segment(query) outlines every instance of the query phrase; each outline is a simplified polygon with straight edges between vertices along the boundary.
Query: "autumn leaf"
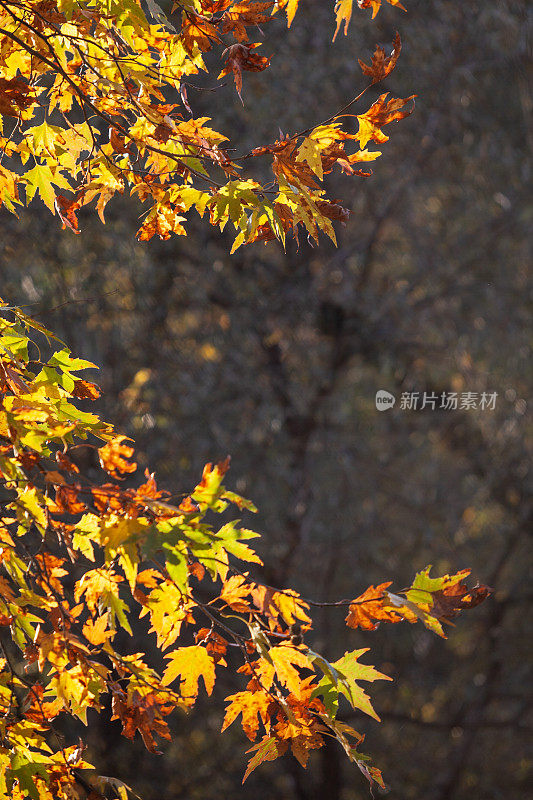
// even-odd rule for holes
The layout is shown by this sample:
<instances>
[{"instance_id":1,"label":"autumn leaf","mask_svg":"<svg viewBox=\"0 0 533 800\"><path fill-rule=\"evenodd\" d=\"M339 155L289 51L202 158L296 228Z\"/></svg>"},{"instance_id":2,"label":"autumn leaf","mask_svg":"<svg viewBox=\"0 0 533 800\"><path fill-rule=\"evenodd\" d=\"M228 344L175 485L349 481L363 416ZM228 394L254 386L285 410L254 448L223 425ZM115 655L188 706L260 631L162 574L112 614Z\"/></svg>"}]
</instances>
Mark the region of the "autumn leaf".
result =
<instances>
[{"instance_id":1,"label":"autumn leaf","mask_svg":"<svg viewBox=\"0 0 533 800\"><path fill-rule=\"evenodd\" d=\"M102 644L108 639L114 637L115 631L107 629L109 613L106 612L94 621L90 618L84 625L82 631L84 636L91 644L96 645Z\"/></svg>"},{"instance_id":2,"label":"autumn leaf","mask_svg":"<svg viewBox=\"0 0 533 800\"><path fill-rule=\"evenodd\" d=\"M214 44L220 42L220 38L216 28L206 19L191 11L183 11L183 22L181 32L181 37L184 47L189 54L193 56L195 45L201 51L205 52L210 50Z\"/></svg>"},{"instance_id":3,"label":"autumn leaf","mask_svg":"<svg viewBox=\"0 0 533 800\"><path fill-rule=\"evenodd\" d=\"M265 736L262 740L247 751L249 753L255 751L255 755L250 759L242 781L243 784L249 776L258 766L266 761L273 761L286 752L288 745L287 741L280 741L274 737Z\"/></svg>"},{"instance_id":4,"label":"autumn leaf","mask_svg":"<svg viewBox=\"0 0 533 800\"><path fill-rule=\"evenodd\" d=\"M180 692L183 698L194 701L198 695L199 687L199 678L202 677L207 693L211 695L215 681L215 665L213 660L207 652L206 648L200 645L179 648L165 657L170 659L163 676L162 683L165 687L170 684L179 676L180 680Z\"/></svg>"},{"instance_id":5,"label":"autumn leaf","mask_svg":"<svg viewBox=\"0 0 533 800\"><path fill-rule=\"evenodd\" d=\"M490 595L492 590L487 586L478 584L471 589L463 582L460 582L441 590L436 591L432 593L432 601L431 614L441 620L450 620L455 618L464 610L468 608L473 608L482 602Z\"/></svg>"},{"instance_id":6,"label":"autumn leaf","mask_svg":"<svg viewBox=\"0 0 533 800\"><path fill-rule=\"evenodd\" d=\"M273 647L267 652L275 671L277 680L299 699L303 690L299 669L313 670L313 667L306 654L302 651L289 644L283 644L279 646Z\"/></svg>"},{"instance_id":7,"label":"autumn leaf","mask_svg":"<svg viewBox=\"0 0 533 800\"><path fill-rule=\"evenodd\" d=\"M271 19L271 15L266 13L275 5L271 0L267 0L267 2L256 2L256 0L241 0L241 2L234 3L229 10L224 13L222 17L222 33L225 34L231 32L235 38L240 42L246 42L248 38L246 26L258 26L266 23Z\"/></svg>"},{"instance_id":8,"label":"autumn leaf","mask_svg":"<svg viewBox=\"0 0 533 800\"><path fill-rule=\"evenodd\" d=\"M56 460L59 466L63 469L71 473L79 474L79 469L75 463L71 461L66 454L58 450L55 455Z\"/></svg>"},{"instance_id":9,"label":"autumn leaf","mask_svg":"<svg viewBox=\"0 0 533 800\"><path fill-rule=\"evenodd\" d=\"M378 626L380 621L394 623L399 622L403 618L399 612L390 606L388 597L386 590L391 584L391 582L386 582L375 587L371 586L361 595L350 604L349 613L346 618L346 623L348 627L355 628L359 627L365 630L375 630Z\"/></svg>"},{"instance_id":10,"label":"autumn leaf","mask_svg":"<svg viewBox=\"0 0 533 800\"><path fill-rule=\"evenodd\" d=\"M342 24L344 24L344 33L346 36L352 13L353 0L336 0L335 6L336 24L336 29L333 38L334 42Z\"/></svg>"},{"instance_id":11,"label":"autumn leaf","mask_svg":"<svg viewBox=\"0 0 533 800\"><path fill-rule=\"evenodd\" d=\"M120 477L124 473L133 473L137 468L137 463L128 461L134 453L134 449L129 446L122 443L130 437L124 435L120 435L115 437L109 442L98 450L100 462L101 466L107 473L116 478Z\"/></svg>"},{"instance_id":12,"label":"autumn leaf","mask_svg":"<svg viewBox=\"0 0 533 800\"><path fill-rule=\"evenodd\" d=\"M462 609L476 606L490 595L491 589L486 586L477 586L470 591L463 581L470 574L470 570L463 570L453 575L445 575L438 578L430 578L431 564L417 574L410 589L405 593L407 605L418 613L425 625L440 636L446 639L441 623L454 618Z\"/></svg>"},{"instance_id":13,"label":"autumn leaf","mask_svg":"<svg viewBox=\"0 0 533 800\"><path fill-rule=\"evenodd\" d=\"M159 753L153 735L157 735L167 740L171 740L171 735L164 717L171 713L173 706L168 697L155 691L141 694L138 690L127 694L115 688L112 700L113 719L120 719L123 726L122 734L126 737L133 740L136 731L138 730L147 749L153 753Z\"/></svg>"},{"instance_id":14,"label":"autumn leaf","mask_svg":"<svg viewBox=\"0 0 533 800\"><path fill-rule=\"evenodd\" d=\"M350 653L346 652L342 658L330 664L322 679L314 691L313 696L322 697L325 707L332 718L336 717L338 706L338 694L344 695L354 709L358 709L377 720L380 721L372 705L369 697L358 684L357 681L393 680L376 670L373 666L361 664L358 660L361 655L368 651L368 647Z\"/></svg>"},{"instance_id":15,"label":"autumn leaf","mask_svg":"<svg viewBox=\"0 0 533 800\"><path fill-rule=\"evenodd\" d=\"M408 110L403 110L406 103L414 99L415 95L409 97L404 99L396 99L392 98L387 101L388 93L381 95L368 111L361 115L357 115L359 126L359 130L357 134L357 138L360 142L361 148L365 148L367 143L370 141L381 143L387 142L389 138L381 129L382 127L394 121L398 121L410 115L414 109L414 107Z\"/></svg>"},{"instance_id":16,"label":"autumn leaf","mask_svg":"<svg viewBox=\"0 0 533 800\"><path fill-rule=\"evenodd\" d=\"M70 199L61 194L57 194L55 200L55 208L63 224L63 229L68 228L75 234L80 234L78 219L76 213L82 203L74 198Z\"/></svg>"},{"instance_id":17,"label":"autumn leaf","mask_svg":"<svg viewBox=\"0 0 533 800\"><path fill-rule=\"evenodd\" d=\"M246 612L250 610L250 606L248 602L244 602L245 598L249 597L251 590L251 586L246 581L244 577L240 575L235 575L224 581L223 589L220 595L220 599L228 606L235 611L240 612Z\"/></svg>"},{"instance_id":18,"label":"autumn leaf","mask_svg":"<svg viewBox=\"0 0 533 800\"><path fill-rule=\"evenodd\" d=\"M86 503L80 497L81 486L71 485L62 482L62 485L56 486L55 498L55 502L49 501L48 506L49 510L55 513L63 513L74 514L83 513L87 508Z\"/></svg>"},{"instance_id":19,"label":"autumn leaf","mask_svg":"<svg viewBox=\"0 0 533 800\"><path fill-rule=\"evenodd\" d=\"M295 140L289 139L277 142L271 149L273 156L273 161L272 168L275 175L279 178L283 178L290 184L294 186L300 186L312 188L317 188L317 184L315 179L313 170L309 167L308 163L303 163L303 156L299 159L300 154Z\"/></svg>"},{"instance_id":20,"label":"autumn leaf","mask_svg":"<svg viewBox=\"0 0 533 800\"><path fill-rule=\"evenodd\" d=\"M225 58L225 66L218 76L219 79L232 72L234 77L236 90L241 100L242 82L242 70L256 72L265 70L270 65L270 59L253 52L253 49L261 46L260 43L250 44L239 44L230 45L222 54L222 58Z\"/></svg>"},{"instance_id":21,"label":"autumn leaf","mask_svg":"<svg viewBox=\"0 0 533 800\"><path fill-rule=\"evenodd\" d=\"M395 67L401 51L401 40L398 32L396 33L393 42L393 49L389 56L386 56L384 48L377 46L372 59L371 65L367 65L359 58L359 64L362 70L363 74L371 78L373 84L379 82L392 72Z\"/></svg>"},{"instance_id":22,"label":"autumn leaf","mask_svg":"<svg viewBox=\"0 0 533 800\"><path fill-rule=\"evenodd\" d=\"M227 666L224 657L227 651L228 641L214 630L202 628L195 634L195 640L197 644L202 643L205 647L207 652L213 659L216 665L220 663L223 666Z\"/></svg>"},{"instance_id":23,"label":"autumn leaf","mask_svg":"<svg viewBox=\"0 0 533 800\"><path fill-rule=\"evenodd\" d=\"M229 702L221 731L226 730L235 720L240 715L242 715L242 726L246 735L251 741L255 741L261 722L266 726L270 718L270 708L273 702L273 698L258 686L254 689L236 693L226 698L226 702ZM253 687L254 683L252 680L251 684Z\"/></svg>"},{"instance_id":24,"label":"autumn leaf","mask_svg":"<svg viewBox=\"0 0 533 800\"><path fill-rule=\"evenodd\" d=\"M26 83L26 81L20 78L15 78L7 79L0 76L0 115L18 118L21 112L31 106L34 101L34 89Z\"/></svg>"},{"instance_id":25,"label":"autumn leaf","mask_svg":"<svg viewBox=\"0 0 533 800\"><path fill-rule=\"evenodd\" d=\"M73 396L82 399L95 400L101 395L101 391L98 385L94 383L80 379L76 379L73 391Z\"/></svg>"},{"instance_id":26,"label":"autumn leaf","mask_svg":"<svg viewBox=\"0 0 533 800\"><path fill-rule=\"evenodd\" d=\"M372 19L375 18L381 7L383 0L358 0L358 4L361 9L372 8ZM387 0L388 3L399 8L404 11L406 10L399 0Z\"/></svg>"}]
</instances>

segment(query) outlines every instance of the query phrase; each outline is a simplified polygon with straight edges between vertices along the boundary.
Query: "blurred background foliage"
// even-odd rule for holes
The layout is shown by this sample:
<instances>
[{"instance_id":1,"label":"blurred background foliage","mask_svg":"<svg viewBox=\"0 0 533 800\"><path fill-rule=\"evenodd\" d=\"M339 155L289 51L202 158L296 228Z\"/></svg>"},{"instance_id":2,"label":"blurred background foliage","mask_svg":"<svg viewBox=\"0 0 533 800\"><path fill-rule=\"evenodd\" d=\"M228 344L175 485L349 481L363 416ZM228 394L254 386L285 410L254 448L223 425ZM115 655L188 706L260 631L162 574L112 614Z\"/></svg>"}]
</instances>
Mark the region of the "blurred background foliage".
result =
<instances>
[{"instance_id":1,"label":"blurred background foliage","mask_svg":"<svg viewBox=\"0 0 533 800\"><path fill-rule=\"evenodd\" d=\"M530 193L532 104L528 91L527 6L525 0L447 1L409 0L407 16L387 5L372 23L368 14L355 13L348 36L332 44L331 2L304 0L289 33L280 19L264 29L262 53L275 55L267 73L246 74L242 108L230 84L216 92L187 90L193 110L213 117L241 152L321 120L339 108L363 86L357 58L367 60L376 42L388 44L398 27L405 47L396 70L375 93L418 94L416 113L391 130L370 179L329 176L330 191L353 211L349 224L339 231L339 248L289 245L286 255L277 245L253 246L229 256L230 240L197 218L188 237L139 245L134 238L141 207L126 198L109 206L105 228L91 211L82 210L82 236L63 230L37 202L18 218L2 212L1 296L24 306L68 343L76 354L100 364L101 414L137 440L140 464L155 469L160 484L178 495L195 485L204 462L233 455L228 485L254 500L261 511L245 523L261 532L266 580L320 601L355 597L370 584L393 578L398 589L429 562L441 572L471 566L475 576L496 589L492 599L451 629L445 643L420 627L402 626L364 634L344 627L344 609L319 609L312 641L334 659L353 647L371 646L374 663L396 681L372 689L383 724L352 717L397 798L435 800L522 798L532 774L525 744L531 732L531 696L526 697L531 590L528 581L532 511L529 463L532 435L526 402L531 385ZM159 757L120 737L120 725L91 717L88 734L91 754L102 773L119 775L146 800L237 798L304 800L350 800L367 796L364 781L332 746L317 753L306 773L288 758L259 769L241 789L245 740L236 726L221 736L222 697L240 687L240 677L229 672L214 702L201 702L191 717L174 716L174 741ZM379 414L373 400L378 390L498 392L496 411L393 410ZM213 88L212 77L196 76L196 85Z\"/></svg>"}]
</instances>

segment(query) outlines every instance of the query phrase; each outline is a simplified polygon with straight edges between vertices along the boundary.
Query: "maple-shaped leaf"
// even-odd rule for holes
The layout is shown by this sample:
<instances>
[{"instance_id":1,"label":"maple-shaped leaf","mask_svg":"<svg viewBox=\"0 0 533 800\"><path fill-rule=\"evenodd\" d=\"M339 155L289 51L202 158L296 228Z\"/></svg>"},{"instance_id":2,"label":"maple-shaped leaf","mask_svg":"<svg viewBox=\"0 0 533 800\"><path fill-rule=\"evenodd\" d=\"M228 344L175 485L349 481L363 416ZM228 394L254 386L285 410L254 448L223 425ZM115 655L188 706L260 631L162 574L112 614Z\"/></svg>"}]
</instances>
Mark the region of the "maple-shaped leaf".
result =
<instances>
[{"instance_id":1,"label":"maple-shaped leaf","mask_svg":"<svg viewBox=\"0 0 533 800\"><path fill-rule=\"evenodd\" d=\"M272 630L281 616L285 623L290 626L295 624L298 620L305 623L311 623L311 620L307 613L309 606L306 602L301 599L297 593L292 590L279 591L268 586L260 585L256 585L253 590L252 595L254 605L272 621Z\"/></svg>"},{"instance_id":2,"label":"maple-shaped leaf","mask_svg":"<svg viewBox=\"0 0 533 800\"><path fill-rule=\"evenodd\" d=\"M108 622L109 612L106 612L94 621L90 619L85 623L82 629L83 634L85 637L91 644L96 645L103 644L107 639L111 638L115 635L115 631L108 629Z\"/></svg>"},{"instance_id":3,"label":"maple-shaped leaf","mask_svg":"<svg viewBox=\"0 0 533 800\"><path fill-rule=\"evenodd\" d=\"M392 680L391 678L379 672L373 666L361 664L358 659L363 653L368 652L368 647L350 653L346 652L342 658L330 664L329 669L313 692L313 696L321 696L329 715L335 719L338 708L338 695L343 693L354 709L360 710L379 721L380 719L373 708L369 697L356 682L361 680L372 682L376 680Z\"/></svg>"},{"instance_id":4,"label":"maple-shaped leaf","mask_svg":"<svg viewBox=\"0 0 533 800\"><path fill-rule=\"evenodd\" d=\"M14 78L8 79L0 77L0 115L17 118L20 116L20 112L28 108L34 101L34 94L35 90L24 80L20 78Z\"/></svg>"},{"instance_id":5,"label":"maple-shaped leaf","mask_svg":"<svg viewBox=\"0 0 533 800\"><path fill-rule=\"evenodd\" d=\"M257 72L265 70L270 65L270 60L267 56L262 56L254 52L254 49L262 45L259 43L247 44L241 43L229 46L222 54L222 58L225 58L225 66L218 76L219 79L233 71L236 90L242 103L242 70Z\"/></svg>"},{"instance_id":6,"label":"maple-shaped leaf","mask_svg":"<svg viewBox=\"0 0 533 800\"><path fill-rule=\"evenodd\" d=\"M309 165L308 151L304 148L303 155L296 141L287 136L285 140L277 141L272 147L256 150L257 156L262 154L259 150L272 153L273 157L272 169L278 179L283 178L292 186L300 187L317 188L314 169L318 169L316 160L312 160L313 170Z\"/></svg>"},{"instance_id":7,"label":"maple-shaped leaf","mask_svg":"<svg viewBox=\"0 0 533 800\"><path fill-rule=\"evenodd\" d=\"M463 570L453 575L447 575L437 578L430 578L431 564L423 570L417 574L411 587L405 594L408 607L420 612L419 616L427 627L442 637L446 639L441 623L455 617L462 609L475 606L482 602L492 592L488 586L478 586L471 590L462 582L470 574L470 570ZM466 601L463 606L463 597Z\"/></svg>"},{"instance_id":8,"label":"maple-shaped leaf","mask_svg":"<svg viewBox=\"0 0 533 800\"><path fill-rule=\"evenodd\" d=\"M381 95L368 111L361 115L357 115L359 126L359 130L355 137L360 141L361 148L364 148L370 140L380 143L386 142L390 138L380 129L385 125L389 124L394 121L398 121L410 115L414 109L414 103L412 108L407 110L402 110L409 101L414 100L415 94L405 99L393 98L387 101L388 93Z\"/></svg>"},{"instance_id":9,"label":"maple-shaped leaf","mask_svg":"<svg viewBox=\"0 0 533 800\"><path fill-rule=\"evenodd\" d=\"M53 187L55 186L69 190L72 188L66 179L62 171L54 167L53 169L47 164L42 165L37 165L24 174L23 178L26 184L26 202L29 204L37 192L47 207L54 213L56 205L56 193Z\"/></svg>"},{"instance_id":10,"label":"maple-shaped leaf","mask_svg":"<svg viewBox=\"0 0 533 800\"><path fill-rule=\"evenodd\" d=\"M32 686L23 702L23 709L25 718L32 721L39 723L39 725L45 728L49 726L52 720L59 714L63 707L63 701L55 697L53 701L46 701L44 697L44 687L37 683Z\"/></svg>"},{"instance_id":11,"label":"maple-shaped leaf","mask_svg":"<svg viewBox=\"0 0 533 800\"><path fill-rule=\"evenodd\" d=\"M222 34L232 32L234 37L240 42L246 42L248 38L246 28L246 26L256 25L257 26L266 23L271 19L271 15L264 13L272 8L274 4L272 0L268 0L265 2L258 2L255 0L242 0L231 6L231 9L225 12L222 17Z\"/></svg>"},{"instance_id":12,"label":"maple-shaped leaf","mask_svg":"<svg viewBox=\"0 0 533 800\"><path fill-rule=\"evenodd\" d=\"M202 677L207 693L211 695L215 681L215 663L204 646L197 645L182 647L164 656L170 659L162 679L162 684L166 686L173 682L179 675L181 679L180 686L180 693L184 699L193 700L197 697L199 689L199 678Z\"/></svg>"},{"instance_id":13,"label":"maple-shaped leaf","mask_svg":"<svg viewBox=\"0 0 533 800\"><path fill-rule=\"evenodd\" d=\"M399 611L390 606L390 602L386 590L391 584L391 582L386 582L375 587L371 586L361 595L352 601L349 608L349 613L345 620L348 627L355 628L359 627L366 630L375 630L381 621L393 623L400 622L403 618Z\"/></svg>"},{"instance_id":14,"label":"maple-shaped leaf","mask_svg":"<svg viewBox=\"0 0 533 800\"><path fill-rule=\"evenodd\" d=\"M432 593L433 604L431 608L431 614L441 620L450 620L458 616L460 612L468 608L473 608L482 602L490 595L492 590L488 586L476 584L473 588L469 589L465 583L460 582L438 591Z\"/></svg>"},{"instance_id":15,"label":"maple-shaped leaf","mask_svg":"<svg viewBox=\"0 0 533 800\"><path fill-rule=\"evenodd\" d=\"M113 719L120 719L123 726L122 734L132 740L137 729L140 733L146 748L153 753L159 753L154 738L154 734L170 741L171 737L167 724L164 719L173 709L173 703L168 702L168 697L161 693L144 691L142 695L138 691L134 691L129 695L122 691L114 691L112 702Z\"/></svg>"},{"instance_id":16,"label":"maple-shaped leaf","mask_svg":"<svg viewBox=\"0 0 533 800\"><path fill-rule=\"evenodd\" d=\"M100 463L102 467L107 473L116 478L123 473L133 473L137 468L137 463L128 461L134 453L134 449L130 446L122 443L130 438L124 435L120 435L115 437L109 442L98 450Z\"/></svg>"},{"instance_id":17,"label":"maple-shaped leaf","mask_svg":"<svg viewBox=\"0 0 533 800\"><path fill-rule=\"evenodd\" d=\"M200 51L205 52L210 50L214 44L220 42L220 38L217 30L208 20L192 11L188 10L183 12L183 19L181 33L181 41L185 49L190 55L194 55L194 51L195 45Z\"/></svg>"},{"instance_id":18,"label":"maple-shaped leaf","mask_svg":"<svg viewBox=\"0 0 533 800\"><path fill-rule=\"evenodd\" d=\"M290 644L285 643L272 648L268 652L268 656L272 664L279 682L289 690L295 697L300 698L305 687L302 684L302 679L300 675L299 669L313 670L312 665L307 655L302 651Z\"/></svg>"},{"instance_id":19,"label":"maple-shaped leaf","mask_svg":"<svg viewBox=\"0 0 533 800\"><path fill-rule=\"evenodd\" d=\"M249 762L242 781L243 784L251 773L263 762L274 760L287 751L288 745L287 741L281 741L273 737L265 736L262 740L247 751L247 753L256 752Z\"/></svg>"},{"instance_id":20,"label":"maple-shaped leaf","mask_svg":"<svg viewBox=\"0 0 533 800\"><path fill-rule=\"evenodd\" d=\"M166 240L170 238L172 234L181 235L185 235L186 231L181 223L186 219L177 207L166 201L167 202L157 203L152 207L143 224L137 232L136 236L139 241L149 241L155 234L162 240Z\"/></svg>"},{"instance_id":21,"label":"maple-shaped leaf","mask_svg":"<svg viewBox=\"0 0 533 800\"><path fill-rule=\"evenodd\" d=\"M85 601L91 613L94 614L99 606L109 604L111 595L118 599L118 584L122 582L123 578L115 573L111 568L107 569L101 568L87 571L75 585L75 598L78 603L81 597L85 596Z\"/></svg>"},{"instance_id":22,"label":"maple-shaped leaf","mask_svg":"<svg viewBox=\"0 0 533 800\"><path fill-rule=\"evenodd\" d=\"M251 610L249 602L245 602L245 598L249 597L252 589L251 585L247 583L244 577L240 575L234 575L224 582L222 591L219 598L232 609L237 612L247 612Z\"/></svg>"},{"instance_id":23,"label":"maple-shaped leaf","mask_svg":"<svg viewBox=\"0 0 533 800\"><path fill-rule=\"evenodd\" d=\"M401 51L401 40L398 31L393 40L393 48L389 56L386 56L384 48L378 45L373 55L372 60L369 66L360 59L358 61L363 73L367 76L372 78L373 84L381 81L394 70Z\"/></svg>"},{"instance_id":24,"label":"maple-shaped leaf","mask_svg":"<svg viewBox=\"0 0 533 800\"><path fill-rule=\"evenodd\" d=\"M241 713L242 715L242 726L245 734L251 741L255 741L261 721L266 726L270 717L270 708L273 703L272 697L261 688L256 681L251 681L249 685L256 687L251 690L242 691L227 697L225 702L229 702L221 731L226 730Z\"/></svg>"},{"instance_id":25,"label":"maple-shaped leaf","mask_svg":"<svg viewBox=\"0 0 533 800\"><path fill-rule=\"evenodd\" d=\"M218 463L214 466L210 463L206 464L204 468L201 481L196 487L191 496L193 501L206 505L213 510L218 511L222 511L227 507L227 503L223 502L220 498L224 491L222 480L229 468L230 459L228 458L223 461Z\"/></svg>"}]
</instances>

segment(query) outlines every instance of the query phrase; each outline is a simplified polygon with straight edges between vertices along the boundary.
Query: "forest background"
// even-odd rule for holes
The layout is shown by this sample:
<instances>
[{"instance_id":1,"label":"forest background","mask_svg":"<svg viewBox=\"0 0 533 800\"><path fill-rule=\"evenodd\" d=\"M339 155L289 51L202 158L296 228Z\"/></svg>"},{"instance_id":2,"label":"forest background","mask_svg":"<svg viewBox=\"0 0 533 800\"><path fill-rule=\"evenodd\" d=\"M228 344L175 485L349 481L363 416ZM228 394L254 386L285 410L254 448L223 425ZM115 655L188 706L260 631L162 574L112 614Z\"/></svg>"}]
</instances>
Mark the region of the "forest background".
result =
<instances>
[{"instance_id":1,"label":"forest background","mask_svg":"<svg viewBox=\"0 0 533 800\"><path fill-rule=\"evenodd\" d=\"M408 15L388 6L373 20L360 13L332 48L331 5L311 0L300 6L298 23L287 32L281 19L264 28L264 54L275 40L276 59L266 74L246 74L243 107L230 84L217 92L188 92L196 114L204 111L245 148L307 126L340 108L361 80L357 60L401 30L404 51L395 73L374 93L418 94L416 112L395 129L371 178L352 184L330 175L329 190L353 211L336 249L324 240L319 248L254 244L229 256L230 238L192 218L188 238L136 243L139 207L125 198L108 205L105 228L86 207L80 211L81 237L61 229L37 200L19 219L2 210L0 251L1 295L50 327L80 356L101 365L99 414L136 439L138 462L155 467L160 484L174 493L194 487L204 463L232 454L231 485L260 507L252 527L262 532L267 580L321 600L354 597L369 584L394 576L400 584L429 562L441 573L470 566L477 578L495 588L494 596L441 642L420 627L399 626L387 635L346 630L341 616L325 609L316 618L316 648L363 647L372 635L379 668L399 681L374 687L375 704L384 724L358 722L396 797L435 800L522 797L531 773L525 745L532 723L527 698L528 540L533 520L528 452L532 441L526 403L531 382L529 249L532 104L527 92L527 3L507 0L465 3L411 0ZM87 739L100 772L119 775L146 800L219 797L297 800L352 800L367 791L333 746L316 753L306 773L289 758L262 767L240 788L244 759L240 731L230 729L221 737L222 702L200 702L190 717L173 716L174 741L159 757L120 736L120 725L91 717ZM496 410L401 410L401 392L497 392ZM394 410L378 413L373 399L380 388L398 397ZM231 677L216 684L220 699L237 688Z\"/></svg>"}]
</instances>

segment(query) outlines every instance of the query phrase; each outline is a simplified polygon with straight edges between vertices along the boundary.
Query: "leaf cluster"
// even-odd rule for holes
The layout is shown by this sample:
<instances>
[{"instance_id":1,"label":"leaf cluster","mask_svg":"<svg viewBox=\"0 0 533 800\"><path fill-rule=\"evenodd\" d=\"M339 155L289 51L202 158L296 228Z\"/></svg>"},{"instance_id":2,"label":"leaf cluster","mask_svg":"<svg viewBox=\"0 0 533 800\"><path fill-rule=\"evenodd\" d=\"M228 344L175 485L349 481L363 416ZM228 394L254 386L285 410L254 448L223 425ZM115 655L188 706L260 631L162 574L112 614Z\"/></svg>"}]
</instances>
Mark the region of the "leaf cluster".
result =
<instances>
[{"instance_id":1,"label":"leaf cluster","mask_svg":"<svg viewBox=\"0 0 533 800\"><path fill-rule=\"evenodd\" d=\"M260 577L261 558L248 543L259 536L235 519L225 521L231 508L254 513L254 504L224 487L229 461L206 465L200 483L187 495L176 499L158 487L155 476L146 470L143 482L135 481L134 448L95 414L80 410L80 403L98 398L98 385L77 375L95 365L73 356L61 342L48 358L42 354L54 336L18 309L6 307L0 322L0 468L4 497L0 525L0 798L99 798L114 792L125 798L132 791L118 780L101 777L84 757L84 744L66 745L56 728L60 715L74 716L86 724L89 708L104 714L104 697L110 697L112 719L120 720L125 737L141 736L148 750L157 753L160 741L171 739L167 718L174 710L190 710L203 690L210 695L221 670L236 670L243 678L243 689L228 697L223 730L240 717L244 733L253 744L245 778L261 763L291 752L304 767L312 750L322 747L327 737L333 738L371 784L385 785L380 772L360 749L364 737L339 717L341 705L380 720L362 683L391 679L360 659L369 648L347 652L332 662L307 644L312 626L311 608L322 605L291 590L267 586ZM332 605L349 605L347 626L373 630L380 623L421 622L442 637L444 624L487 597L488 587L466 587L467 570L433 579L428 568L417 575L410 587L392 594L389 582L370 588L353 600ZM160 675L142 648L124 648L119 630L133 637L132 619L145 618L167 665ZM97 452L101 470L99 478L83 476L77 453L82 446ZM44 336L48 341L40 350L35 342Z\"/></svg>"},{"instance_id":2,"label":"leaf cluster","mask_svg":"<svg viewBox=\"0 0 533 800\"><path fill-rule=\"evenodd\" d=\"M299 0L185 0L173 4L169 18L153 0L144 6L137 0L0 0L0 151L0 203L13 213L37 196L74 234L79 232L78 210L93 202L102 221L109 201L127 191L147 205L137 236L141 241L186 234L185 224L192 209L221 229L230 226L235 234L233 249L251 242L277 239L284 243L289 233L298 238L299 230L315 241L322 231L335 242L334 221L346 221L349 211L328 197L323 178L336 167L351 176L368 176L358 165L376 160L381 153L365 149L368 142L385 143L388 138L382 128L412 113L406 99L388 99L383 95L366 111L353 117L346 113L372 85L386 77L396 65L401 45L397 35L390 57L379 47L370 67L362 64L363 73L372 79L341 111L310 129L280 136L280 140L237 156L226 135L213 128L210 118L194 114L188 89L211 89L196 82L209 71L216 54L222 66L217 79L232 75L238 95L242 101L243 73L266 71L273 57L259 54L260 43L250 38L284 9L291 25ZM346 31L352 12L352 0L340 0L335 6L337 32L342 22ZM265 183L256 179L263 158L270 162L274 180ZM381 0L358 3L377 13Z\"/></svg>"}]
</instances>

